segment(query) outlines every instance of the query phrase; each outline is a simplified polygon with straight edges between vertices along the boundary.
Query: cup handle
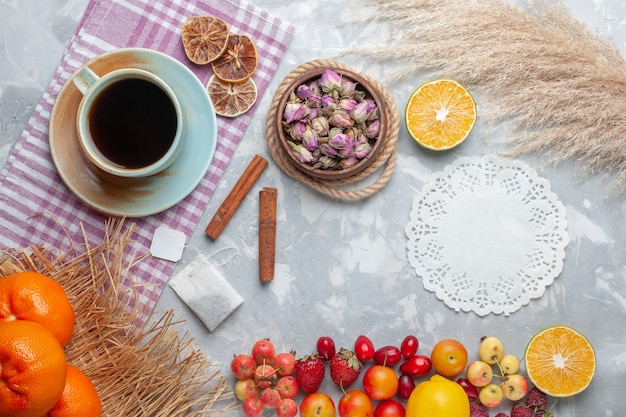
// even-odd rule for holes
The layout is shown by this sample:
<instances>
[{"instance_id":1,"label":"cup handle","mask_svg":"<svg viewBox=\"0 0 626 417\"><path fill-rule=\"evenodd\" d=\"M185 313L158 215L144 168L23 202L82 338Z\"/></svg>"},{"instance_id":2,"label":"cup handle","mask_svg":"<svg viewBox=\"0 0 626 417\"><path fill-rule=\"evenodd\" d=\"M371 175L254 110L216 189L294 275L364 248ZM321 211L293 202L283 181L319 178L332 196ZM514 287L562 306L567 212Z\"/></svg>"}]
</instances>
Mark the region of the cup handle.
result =
<instances>
[{"instance_id":1,"label":"cup handle","mask_svg":"<svg viewBox=\"0 0 626 417\"><path fill-rule=\"evenodd\" d=\"M74 76L73 81L74 84L83 95L84 95L91 85L97 81L100 77L92 71L92 70L85 66Z\"/></svg>"}]
</instances>

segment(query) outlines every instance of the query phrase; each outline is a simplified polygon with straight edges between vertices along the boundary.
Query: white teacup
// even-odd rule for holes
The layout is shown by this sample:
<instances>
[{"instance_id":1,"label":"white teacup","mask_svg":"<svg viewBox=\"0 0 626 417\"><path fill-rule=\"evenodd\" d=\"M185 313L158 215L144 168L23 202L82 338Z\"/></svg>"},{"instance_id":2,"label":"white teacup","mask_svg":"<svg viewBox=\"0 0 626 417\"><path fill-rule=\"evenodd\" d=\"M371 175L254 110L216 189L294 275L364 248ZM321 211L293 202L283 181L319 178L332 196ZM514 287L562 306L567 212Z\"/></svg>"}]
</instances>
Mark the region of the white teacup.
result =
<instances>
[{"instance_id":1,"label":"white teacup","mask_svg":"<svg viewBox=\"0 0 626 417\"><path fill-rule=\"evenodd\" d=\"M77 131L81 146L87 156L97 167L111 174L123 177L143 177L157 174L172 164L179 155L185 140L183 120L180 103L171 88L161 79L148 71L130 68L115 70L100 77L85 65L73 78L74 84L83 95L77 114Z\"/></svg>"}]
</instances>

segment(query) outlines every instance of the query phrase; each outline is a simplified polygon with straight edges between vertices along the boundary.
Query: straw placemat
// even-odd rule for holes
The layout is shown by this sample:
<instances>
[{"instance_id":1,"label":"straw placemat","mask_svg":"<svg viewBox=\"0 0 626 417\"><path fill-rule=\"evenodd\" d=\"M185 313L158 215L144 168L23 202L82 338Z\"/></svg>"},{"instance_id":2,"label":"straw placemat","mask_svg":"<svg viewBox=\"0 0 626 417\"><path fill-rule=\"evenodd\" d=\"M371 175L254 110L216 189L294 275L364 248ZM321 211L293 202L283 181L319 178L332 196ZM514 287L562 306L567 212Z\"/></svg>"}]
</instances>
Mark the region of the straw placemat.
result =
<instances>
[{"instance_id":1,"label":"straw placemat","mask_svg":"<svg viewBox=\"0 0 626 417\"><path fill-rule=\"evenodd\" d=\"M384 101L380 107L385 111L389 125L387 132L388 136L380 153L363 171L347 178L330 180L311 177L294 167L282 150L275 125L279 105L280 98L292 82L307 71L318 67L343 69L355 71L345 64L334 60L313 60L300 65L287 75L276 91L266 119L266 140L270 154L280 168L289 176L323 194L343 200L361 200L376 194L388 183L395 169L397 153L396 145L399 129L399 118L397 108L392 96L384 85L368 76L362 75L378 90ZM347 189L347 184L357 184L357 189ZM372 177L376 179L368 182Z\"/></svg>"},{"instance_id":2,"label":"straw placemat","mask_svg":"<svg viewBox=\"0 0 626 417\"><path fill-rule=\"evenodd\" d=\"M150 298L158 288L128 283L128 270L137 259L127 255L127 249L135 232L135 226L120 219L112 219L106 223L105 237L99 244L88 243L86 236L70 245L70 249L64 252L36 246L0 252L0 279L12 273L24 271L38 271L61 283L76 313L76 321L71 339L64 348L68 363L77 367L92 380L102 401L102 417L171 417L212 416L232 407L233 399L224 376L194 344L189 335L182 332L180 325L171 310L153 319L148 327L140 325L149 313L139 301L143 297Z\"/></svg>"}]
</instances>

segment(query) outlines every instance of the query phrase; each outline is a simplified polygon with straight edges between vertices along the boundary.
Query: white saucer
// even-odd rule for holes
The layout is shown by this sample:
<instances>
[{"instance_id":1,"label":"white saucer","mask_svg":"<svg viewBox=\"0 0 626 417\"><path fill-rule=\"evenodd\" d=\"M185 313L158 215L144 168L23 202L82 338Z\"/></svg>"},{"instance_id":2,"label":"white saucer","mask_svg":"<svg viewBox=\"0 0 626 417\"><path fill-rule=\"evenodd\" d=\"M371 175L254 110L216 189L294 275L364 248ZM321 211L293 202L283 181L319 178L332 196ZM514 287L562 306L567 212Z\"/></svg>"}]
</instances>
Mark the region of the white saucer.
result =
<instances>
[{"instance_id":1,"label":"white saucer","mask_svg":"<svg viewBox=\"0 0 626 417\"><path fill-rule=\"evenodd\" d=\"M53 107L49 127L49 140L52 159L62 180L75 195L89 206L103 213L116 216L139 217L158 213L172 207L190 194L201 181L209 167L215 151L217 140L217 125L216 116L212 103L204 86L188 68L174 58L153 50L138 48L125 48L103 54L86 63L97 74L102 75L119 68L128 67L143 69L154 73L170 85L179 98L187 127L188 141L180 156L168 169L154 176L143 178L119 178L106 173L95 167L83 154L79 145L75 125L76 113L82 96L72 82L73 74L62 88Z\"/></svg>"}]
</instances>

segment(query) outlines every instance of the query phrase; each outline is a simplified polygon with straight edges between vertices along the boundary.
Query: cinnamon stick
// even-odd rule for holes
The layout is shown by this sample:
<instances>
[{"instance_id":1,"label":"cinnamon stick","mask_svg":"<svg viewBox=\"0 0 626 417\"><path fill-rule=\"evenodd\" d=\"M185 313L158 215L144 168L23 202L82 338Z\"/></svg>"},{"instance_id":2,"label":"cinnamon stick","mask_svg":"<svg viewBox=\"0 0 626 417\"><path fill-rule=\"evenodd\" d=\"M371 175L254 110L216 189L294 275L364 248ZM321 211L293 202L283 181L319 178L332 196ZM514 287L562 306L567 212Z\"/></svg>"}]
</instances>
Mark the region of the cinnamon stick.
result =
<instances>
[{"instance_id":1,"label":"cinnamon stick","mask_svg":"<svg viewBox=\"0 0 626 417\"><path fill-rule=\"evenodd\" d=\"M229 194L218 209L211 221L204 232L213 239L216 240L224 229L248 193L267 165L268 161L260 155L255 155Z\"/></svg>"},{"instance_id":2,"label":"cinnamon stick","mask_svg":"<svg viewBox=\"0 0 626 417\"><path fill-rule=\"evenodd\" d=\"M267 282L273 280L274 276L275 260L276 230L276 212L277 188L264 187L259 194L259 205L260 209L259 214L259 276L261 282Z\"/></svg>"}]
</instances>

